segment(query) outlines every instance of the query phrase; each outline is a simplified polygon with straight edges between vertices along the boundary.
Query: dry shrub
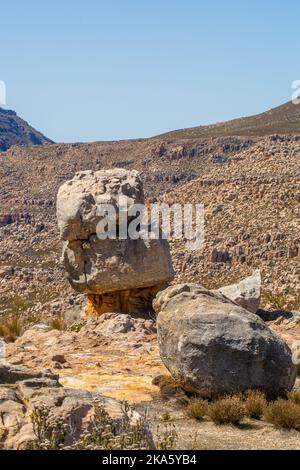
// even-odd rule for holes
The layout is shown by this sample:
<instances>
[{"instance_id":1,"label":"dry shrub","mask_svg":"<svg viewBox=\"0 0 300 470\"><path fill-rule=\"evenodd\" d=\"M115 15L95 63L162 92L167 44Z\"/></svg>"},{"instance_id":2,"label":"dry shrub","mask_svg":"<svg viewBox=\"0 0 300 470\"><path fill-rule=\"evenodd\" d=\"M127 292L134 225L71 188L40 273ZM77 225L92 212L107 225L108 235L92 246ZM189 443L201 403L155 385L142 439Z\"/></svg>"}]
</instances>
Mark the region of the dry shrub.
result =
<instances>
[{"instance_id":1,"label":"dry shrub","mask_svg":"<svg viewBox=\"0 0 300 470\"><path fill-rule=\"evenodd\" d=\"M288 393L288 400L300 406L300 391L292 391Z\"/></svg>"},{"instance_id":2,"label":"dry shrub","mask_svg":"<svg viewBox=\"0 0 300 470\"><path fill-rule=\"evenodd\" d=\"M189 417L195 419L199 420L203 419L205 415L207 415L209 405L207 400L199 399L190 402L187 407L186 412Z\"/></svg>"},{"instance_id":3,"label":"dry shrub","mask_svg":"<svg viewBox=\"0 0 300 470\"><path fill-rule=\"evenodd\" d=\"M276 428L300 430L300 406L290 400L279 399L273 402L268 405L265 411L264 416L267 422L273 424Z\"/></svg>"},{"instance_id":4,"label":"dry shrub","mask_svg":"<svg viewBox=\"0 0 300 470\"><path fill-rule=\"evenodd\" d=\"M15 341L21 334L23 326L23 324L19 316L15 315L11 315L1 319L0 324L0 337L3 337L10 341Z\"/></svg>"},{"instance_id":5,"label":"dry shrub","mask_svg":"<svg viewBox=\"0 0 300 470\"><path fill-rule=\"evenodd\" d=\"M210 419L216 424L232 424L237 425L244 418L246 413L244 404L239 396L229 396L217 400L209 405L207 413Z\"/></svg>"},{"instance_id":6,"label":"dry shrub","mask_svg":"<svg viewBox=\"0 0 300 470\"><path fill-rule=\"evenodd\" d=\"M64 316L57 316L53 318L52 318L49 325L51 329L55 329L58 330L63 331L67 329L67 325L65 319L62 317Z\"/></svg>"},{"instance_id":7,"label":"dry shrub","mask_svg":"<svg viewBox=\"0 0 300 470\"><path fill-rule=\"evenodd\" d=\"M254 390L249 390L245 395L245 408L247 416L254 419L261 419L264 413L265 409L267 405L267 401L265 396L262 392Z\"/></svg>"}]
</instances>

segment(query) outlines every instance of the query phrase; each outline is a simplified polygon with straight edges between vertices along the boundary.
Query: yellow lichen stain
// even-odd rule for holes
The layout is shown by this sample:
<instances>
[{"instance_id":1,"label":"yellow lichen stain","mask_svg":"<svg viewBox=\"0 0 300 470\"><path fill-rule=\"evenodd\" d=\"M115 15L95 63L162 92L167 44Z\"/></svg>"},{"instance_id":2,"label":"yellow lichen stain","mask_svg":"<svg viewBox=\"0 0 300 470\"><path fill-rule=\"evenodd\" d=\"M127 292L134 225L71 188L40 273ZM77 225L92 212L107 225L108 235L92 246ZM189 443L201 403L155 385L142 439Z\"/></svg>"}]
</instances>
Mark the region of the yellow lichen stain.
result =
<instances>
[{"instance_id":1,"label":"yellow lichen stain","mask_svg":"<svg viewBox=\"0 0 300 470\"><path fill-rule=\"evenodd\" d=\"M60 380L63 386L83 389L96 392L108 397L114 398L120 400L125 400L131 403L137 403L145 401L151 401L153 397L153 394L158 392L159 388L152 384L152 377L146 376L135 376L120 374L99 374L91 372L82 372L75 377L64 375Z\"/></svg>"}]
</instances>

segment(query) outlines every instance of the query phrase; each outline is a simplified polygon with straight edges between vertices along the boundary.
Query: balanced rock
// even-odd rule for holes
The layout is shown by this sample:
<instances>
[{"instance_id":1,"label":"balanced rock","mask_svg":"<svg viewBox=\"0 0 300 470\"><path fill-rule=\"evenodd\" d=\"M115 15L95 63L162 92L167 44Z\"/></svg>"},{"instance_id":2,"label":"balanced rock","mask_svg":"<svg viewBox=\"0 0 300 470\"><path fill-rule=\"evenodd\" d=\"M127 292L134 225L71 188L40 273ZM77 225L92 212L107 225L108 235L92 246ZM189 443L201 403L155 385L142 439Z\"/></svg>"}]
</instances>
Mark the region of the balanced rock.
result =
<instances>
[{"instance_id":1,"label":"balanced rock","mask_svg":"<svg viewBox=\"0 0 300 470\"><path fill-rule=\"evenodd\" d=\"M189 284L182 284L170 287L158 294L154 302L154 308L158 314L157 322L159 347L162 360L174 378L187 390L195 392L204 397L209 398L227 393L252 389L259 389L265 392L268 396L273 397L292 389L297 375L290 349L276 334L271 331L259 317L237 305L219 293L209 291L201 286Z\"/></svg>"},{"instance_id":2,"label":"balanced rock","mask_svg":"<svg viewBox=\"0 0 300 470\"><path fill-rule=\"evenodd\" d=\"M115 170L87 171L77 173L73 179L63 184L59 190L57 198L57 218L61 237L64 241L63 253L62 257L69 281L72 286L76 291L86 294L98 313L112 311L107 304L112 302L107 298L107 294L113 293L114 299L112 303L113 308L117 305L132 305L127 298L138 298L137 289L147 290L141 293L141 298L148 298L151 292L150 306L159 288L174 277L168 241L160 237L154 240L147 236L147 229L141 225L139 238L119 237L121 221L124 222L124 214L128 225L133 219L131 208L136 204L144 203L143 186L138 172L134 170L114 169ZM112 207L116 212L116 237L99 238L98 224L103 222L103 213L99 208L104 208L103 204Z\"/></svg>"},{"instance_id":3,"label":"balanced rock","mask_svg":"<svg viewBox=\"0 0 300 470\"><path fill-rule=\"evenodd\" d=\"M225 296L234 302L252 313L256 313L259 308L261 295L261 277L260 270L256 270L252 275L242 280L241 282L223 287L217 290L217 291Z\"/></svg>"}]
</instances>

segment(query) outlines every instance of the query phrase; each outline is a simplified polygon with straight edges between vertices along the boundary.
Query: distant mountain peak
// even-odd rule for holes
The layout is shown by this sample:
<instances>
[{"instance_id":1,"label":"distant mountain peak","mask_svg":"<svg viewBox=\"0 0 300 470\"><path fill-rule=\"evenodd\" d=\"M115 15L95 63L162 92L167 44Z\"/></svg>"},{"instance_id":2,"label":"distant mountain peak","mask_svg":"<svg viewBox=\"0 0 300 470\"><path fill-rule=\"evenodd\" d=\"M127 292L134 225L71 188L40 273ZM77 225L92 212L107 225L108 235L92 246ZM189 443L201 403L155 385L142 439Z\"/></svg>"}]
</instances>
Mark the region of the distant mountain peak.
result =
<instances>
[{"instance_id":1,"label":"distant mountain peak","mask_svg":"<svg viewBox=\"0 0 300 470\"><path fill-rule=\"evenodd\" d=\"M36 145L41 145L47 143L53 143L53 141L48 138L28 124L28 123L18 116L16 112L12 110L0 108L0 151L5 151L13 145L21 145L25 146Z\"/></svg>"}]
</instances>

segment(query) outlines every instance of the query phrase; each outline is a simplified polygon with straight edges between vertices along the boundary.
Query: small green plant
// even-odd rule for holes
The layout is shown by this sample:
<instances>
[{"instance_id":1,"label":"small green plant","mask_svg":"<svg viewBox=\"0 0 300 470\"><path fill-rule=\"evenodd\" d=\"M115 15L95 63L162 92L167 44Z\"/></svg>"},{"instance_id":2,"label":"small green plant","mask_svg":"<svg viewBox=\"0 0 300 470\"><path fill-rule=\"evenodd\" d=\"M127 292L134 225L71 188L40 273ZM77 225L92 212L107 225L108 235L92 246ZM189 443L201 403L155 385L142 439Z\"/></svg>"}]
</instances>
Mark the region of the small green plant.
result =
<instances>
[{"instance_id":1,"label":"small green plant","mask_svg":"<svg viewBox=\"0 0 300 470\"><path fill-rule=\"evenodd\" d=\"M267 405L267 401L265 396L262 392L254 390L249 390L245 395L245 408L247 416L254 419L261 419L264 413L265 409Z\"/></svg>"},{"instance_id":2,"label":"small green plant","mask_svg":"<svg viewBox=\"0 0 300 470\"><path fill-rule=\"evenodd\" d=\"M227 397L221 398L210 404L208 408L207 413L209 417L214 423L218 425L225 424L232 424L237 425L244 418L246 413L244 404L239 396L229 396Z\"/></svg>"},{"instance_id":3,"label":"small green plant","mask_svg":"<svg viewBox=\"0 0 300 470\"><path fill-rule=\"evenodd\" d=\"M80 439L73 448L78 449L103 450L145 450L153 448L154 446L149 429L146 416L141 416L133 425L132 421L134 409L126 402L122 402L122 418L118 420L113 420L107 412L104 406L96 403L95 408L92 429L83 433Z\"/></svg>"},{"instance_id":4,"label":"small green plant","mask_svg":"<svg viewBox=\"0 0 300 470\"><path fill-rule=\"evenodd\" d=\"M199 420L203 419L206 414L207 416L208 407L209 405L207 400L199 399L197 399L190 402L187 407L186 410L187 415L191 418Z\"/></svg>"},{"instance_id":5,"label":"small green plant","mask_svg":"<svg viewBox=\"0 0 300 470\"><path fill-rule=\"evenodd\" d=\"M172 421L172 418L169 412L166 412L162 414L161 419L164 422L168 422Z\"/></svg>"},{"instance_id":6,"label":"small green plant","mask_svg":"<svg viewBox=\"0 0 300 470\"><path fill-rule=\"evenodd\" d=\"M43 406L35 407L31 415L31 419L33 426L34 433L36 437L35 441L32 444L32 450L58 450L63 448L64 443L66 435L68 432L68 426L62 420L58 420L52 421L51 416L49 409Z\"/></svg>"},{"instance_id":7,"label":"small green plant","mask_svg":"<svg viewBox=\"0 0 300 470\"><path fill-rule=\"evenodd\" d=\"M68 331L74 332L77 333L81 330L84 325L85 327L86 322L83 320L79 321L78 321L72 324L68 327Z\"/></svg>"},{"instance_id":8,"label":"small green plant","mask_svg":"<svg viewBox=\"0 0 300 470\"><path fill-rule=\"evenodd\" d=\"M267 422L273 424L276 428L300 430L300 406L290 400L279 399L273 402L268 405L265 411L264 416Z\"/></svg>"},{"instance_id":9,"label":"small green plant","mask_svg":"<svg viewBox=\"0 0 300 470\"><path fill-rule=\"evenodd\" d=\"M166 423L164 423L164 427L162 429L160 425L157 426L157 430L156 449L159 450L175 450L176 448L177 441L178 437L175 426L174 424Z\"/></svg>"}]
</instances>

